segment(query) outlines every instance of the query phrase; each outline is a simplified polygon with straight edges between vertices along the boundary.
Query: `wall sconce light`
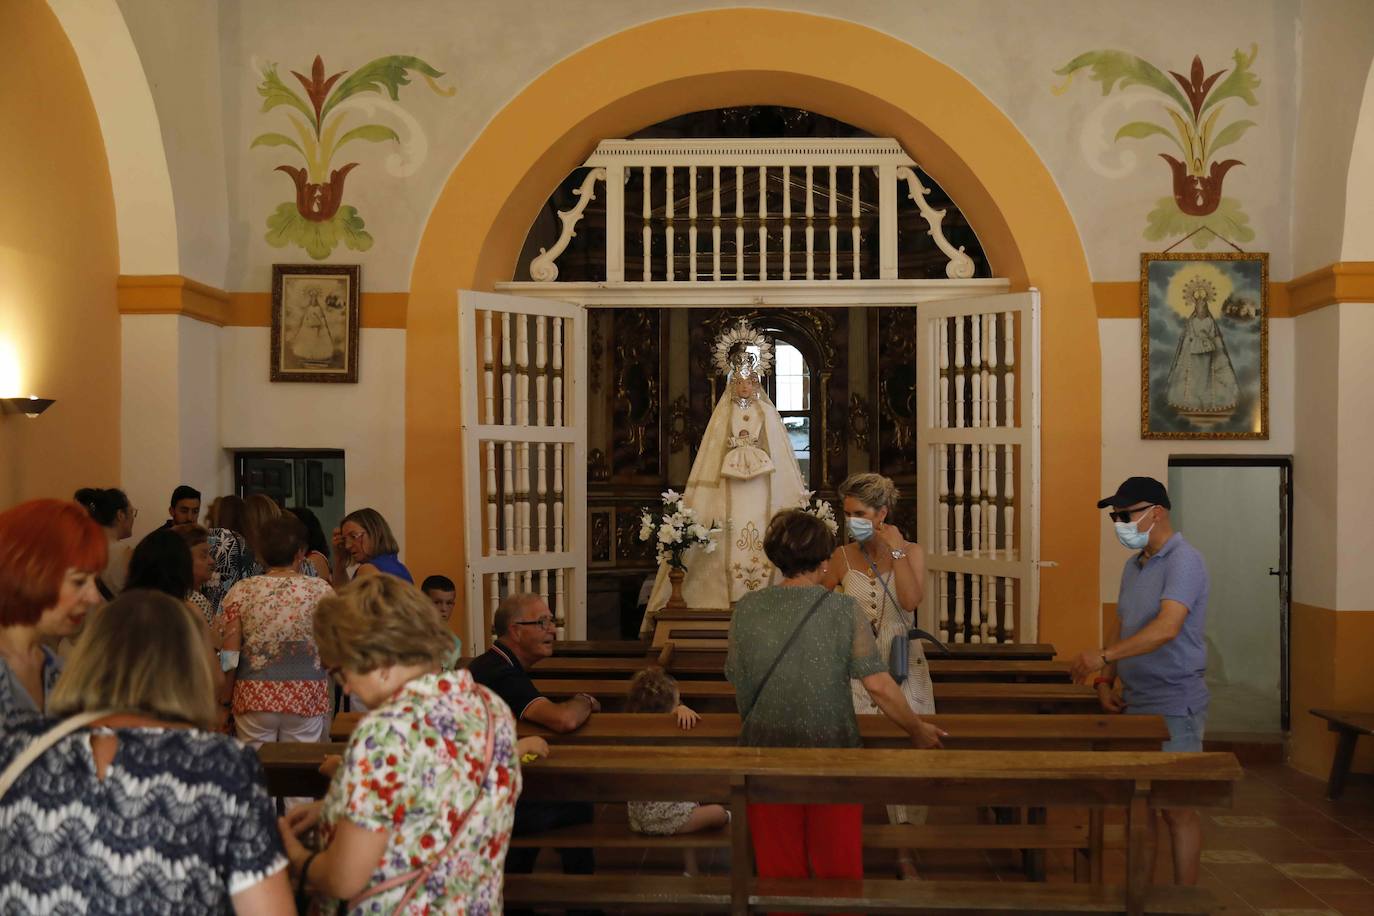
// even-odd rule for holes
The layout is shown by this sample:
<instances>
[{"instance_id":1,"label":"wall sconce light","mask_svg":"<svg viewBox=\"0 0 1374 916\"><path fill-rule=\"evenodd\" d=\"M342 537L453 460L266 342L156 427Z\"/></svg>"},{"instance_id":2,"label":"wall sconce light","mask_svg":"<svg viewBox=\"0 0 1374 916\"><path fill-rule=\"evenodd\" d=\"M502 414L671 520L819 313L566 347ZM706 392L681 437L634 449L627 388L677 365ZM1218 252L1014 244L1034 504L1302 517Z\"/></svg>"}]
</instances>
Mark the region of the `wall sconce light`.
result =
<instances>
[{"instance_id":1,"label":"wall sconce light","mask_svg":"<svg viewBox=\"0 0 1374 916\"><path fill-rule=\"evenodd\" d=\"M35 395L31 395L27 397L12 397L0 399L0 403L4 408L3 412L15 414L21 413L31 419L37 417L56 402L52 398L40 398Z\"/></svg>"}]
</instances>

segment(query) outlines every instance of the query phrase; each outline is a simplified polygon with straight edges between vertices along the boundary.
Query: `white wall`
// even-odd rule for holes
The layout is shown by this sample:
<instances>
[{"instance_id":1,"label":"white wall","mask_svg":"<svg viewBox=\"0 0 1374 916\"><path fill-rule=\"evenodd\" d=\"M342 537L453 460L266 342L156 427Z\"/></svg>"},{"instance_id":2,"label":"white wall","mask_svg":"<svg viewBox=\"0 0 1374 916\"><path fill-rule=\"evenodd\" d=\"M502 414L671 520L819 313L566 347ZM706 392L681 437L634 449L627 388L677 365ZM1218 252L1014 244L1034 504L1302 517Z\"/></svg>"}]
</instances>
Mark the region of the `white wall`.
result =
<instances>
[{"instance_id":1,"label":"white wall","mask_svg":"<svg viewBox=\"0 0 1374 916\"><path fill-rule=\"evenodd\" d=\"M1374 106L1366 80L1374 50L1374 25L1368 0L1302 0L1299 26L1294 38L1297 45L1296 83L1300 91L1294 140L1296 148L1292 183L1293 255L1291 276L1298 276L1342 258L1342 235L1350 236L1352 219L1358 219L1357 209L1365 210L1364 221L1374 227L1373 183L1367 165L1361 165L1358 146L1351 155L1362 107ZM1359 129L1374 135L1374 118L1367 117ZM1345 260L1359 259L1346 254Z\"/></svg>"},{"instance_id":2,"label":"white wall","mask_svg":"<svg viewBox=\"0 0 1374 916\"><path fill-rule=\"evenodd\" d=\"M90 486L121 486L139 512L134 531L134 542L161 524L166 515L166 505L172 489L180 483L179 438L180 415L177 386L179 378L177 355L179 344L179 322L187 320L174 315L122 315L121 320L121 399L122 481L93 481Z\"/></svg>"},{"instance_id":3,"label":"white wall","mask_svg":"<svg viewBox=\"0 0 1374 916\"><path fill-rule=\"evenodd\" d=\"M220 328L191 318L174 315L122 315L121 320L121 401L122 481L91 481L92 486L122 486L140 513L135 526L135 539L158 527L165 521L170 494L178 484L189 484L202 492L205 505L216 495L228 492L232 482L228 459L218 445L218 419L220 400L219 347Z\"/></svg>"},{"instance_id":4,"label":"white wall","mask_svg":"<svg viewBox=\"0 0 1374 916\"><path fill-rule=\"evenodd\" d=\"M218 0L118 0L153 95L171 182L181 274L216 287L226 287L229 240L229 224L219 52Z\"/></svg>"},{"instance_id":5,"label":"white wall","mask_svg":"<svg viewBox=\"0 0 1374 916\"><path fill-rule=\"evenodd\" d=\"M345 453L347 510L370 506L381 512L401 541L404 559L405 505L404 480L404 406L405 331L388 329L361 329L359 349L359 380L358 384L274 383L269 382L270 331L266 328L229 327L221 329L220 385L222 393L219 428L220 445L227 450L279 448L341 448Z\"/></svg>"},{"instance_id":6,"label":"white wall","mask_svg":"<svg viewBox=\"0 0 1374 916\"><path fill-rule=\"evenodd\" d=\"M1294 319L1271 319L1269 325L1269 440L1144 440L1140 438L1140 319L1099 319L1099 332L1102 366L1102 481L1104 496L1128 476L1147 475L1163 482L1168 480L1168 464L1170 455L1232 454L1245 455L1292 455L1295 447L1294 392ZM1099 555L1101 600L1115 602L1126 552L1118 544L1104 513ZM1063 565L1071 558L1047 557ZM1295 466L1295 479L1304 472Z\"/></svg>"},{"instance_id":7,"label":"white wall","mask_svg":"<svg viewBox=\"0 0 1374 916\"><path fill-rule=\"evenodd\" d=\"M114 0L48 0L78 55L99 120L112 179L122 274L175 274L180 272L176 218L173 205L172 188L155 104L126 20Z\"/></svg>"},{"instance_id":8,"label":"white wall","mask_svg":"<svg viewBox=\"0 0 1374 916\"><path fill-rule=\"evenodd\" d=\"M219 417L221 401L219 350L222 328L182 316L178 321L179 355L177 374L180 462L180 483L186 483L201 491L203 509L217 496L232 492L233 477L230 457L219 445ZM171 495L169 488L162 503Z\"/></svg>"}]
</instances>

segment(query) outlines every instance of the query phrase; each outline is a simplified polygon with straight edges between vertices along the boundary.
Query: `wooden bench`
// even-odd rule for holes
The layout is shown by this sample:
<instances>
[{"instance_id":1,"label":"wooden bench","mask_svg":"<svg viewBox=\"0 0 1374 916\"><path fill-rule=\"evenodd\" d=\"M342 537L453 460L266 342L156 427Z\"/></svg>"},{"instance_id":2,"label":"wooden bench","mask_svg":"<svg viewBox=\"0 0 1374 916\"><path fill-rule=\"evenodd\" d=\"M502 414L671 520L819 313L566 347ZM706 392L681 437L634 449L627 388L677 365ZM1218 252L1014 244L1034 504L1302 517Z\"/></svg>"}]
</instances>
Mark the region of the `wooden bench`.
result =
<instances>
[{"instance_id":1,"label":"wooden bench","mask_svg":"<svg viewBox=\"0 0 1374 916\"><path fill-rule=\"evenodd\" d=\"M1071 683L1069 662L1013 659L971 659L934 657L927 659L932 681L1028 682ZM535 677L562 679L632 677L645 668L659 663L659 658L606 656L564 656L556 653L551 657L537 662L529 669ZM666 669L677 678L724 679L724 655L711 659L704 658L678 657L673 653L667 659ZM471 662L470 658L459 659L459 666L464 667Z\"/></svg>"},{"instance_id":2,"label":"wooden bench","mask_svg":"<svg viewBox=\"0 0 1374 916\"><path fill-rule=\"evenodd\" d=\"M680 652L723 652L732 612L728 610L691 608L672 610L665 608L658 611L652 643L655 649L660 649L669 641L676 641ZM950 657L963 659L1036 660L1052 660L1056 653L1054 645L1043 643L953 643L948 645Z\"/></svg>"},{"instance_id":3,"label":"wooden bench","mask_svg":"<svg viewBox=\"0 0 1374 916\"><path fill-rule=\"evenodd\" d=\"M1157 750L1169 734L1163 719L1157 716L1062 715L1057 716L971 715L936 715L929 720L951 734L945 741L948 749L1021 750ZM1007 823L965 826L934 825L907 829L906 848L981 849L1013 849L1027 852L1028 875L1039 876L1043 867L1034 850L1076 849L1075 868L1084 867L1100 881L1102 848L1118 848L1124 843L1111 827L1102 827L1100 811L1090 811L1086 826ZM573 745L668 745L682 747L736 747L741 720L737 714L705 714L694 729L683 730L667 715L599 713L575 732L559 735L530 722L518 723L519 736L544 736L556 749ZM278 797L322 795L327 785L317 770L327 753L342 754L344 744L268 744L259 750L271 794ZM910 737L883 715L856 716L865 747L910 748ZM700 841L681 837L650 838L629 833L626 825L601 837L612 847L691 847ZM348 738L361 715L349 713L337 716L330 735L341 742ZM879 842L880 834L866 834L866 844L891 848L896 842ZM552 845L549 841L529 845Z\"/></svg>"},{"instance_id":4,"label":"wooden bench","mask_svg":"<svg viewBox=\"0 0 1374 916\"><path fill-rule=\"evenodd\" d=\"M1073 712L1086 714L1101 710L1096 691L1085 685L1072 684L947 682L933 684L936 708L946 713L1025 713L1060 714ZM535 678L534 685L545 695L558 701L581 692L595 696L608 711L619 710L628 694L629 681L625 679L555 679ZM682 701L702 712L735 711L734 687L726 681L683 680L678 683Z\"/></svg>"},{"instance_id":5,"label":"wooden bench","mask_svg":"<svg viewBox=\"0 0 1374 916\"><path fill-rule=\"evenodd\" d=\"M1210 912L1211 898L1205 890L1193 888L1150 889L1148 872L1151 808L1228 806L1241 769L1231 754L926 751L916 750L723 748L705 756L690 748L568 747L524 768L524 798L598 801L691 800L730 805L731 877L639 880L612 876L511 875L506 882L508 905L569 904L674 911L681 909L746 913L752 910L926 912L1030 910L1037 912ZM998 883L922 881L765 881L752 878L747 809L748 802L780 803L817 802L1118 807L1126 808L1127 881L1123 888L1094 885L1016 885L1013 893Z\"/></svg>"},{"instance_id":6,"label":"wooden bench","mask_svg":"<svg viewBox=\"0 0 1374 916\"><path fill-rule=\"evenodd\" d=\"M637 640L557 640L554 644L554 656L576 657L581 656L642 658L649 652L651 647L647 641Z\"/></svg>"},{"instance_id":7,"label":"wooden bench","mask_svg":"<svg viewBox=\"0 0 1374 916\"><path fill-rule=\"evenodd\" d=\"M1339 737L1328 780L1327 797L1332 800L1339 799L1343 794L1359 735L1374 735L1374 713L1353 711L1343 711L1320 709L1310 709L1311 714L1327 721L1329 730L1338 733Z\"/></svg>"},{"instance_id":8,"label":"wooden bench","mask_svg":"<svg viewBox=\"0 0 1374 916\"><path fill-rule=\"evenodd\" d=\"M1035 750L1157 750L1169 735L1162 717L1142 715L970 715L940 714L926 718L950 734L945 743L948 749ZM579 730L559 735L525 720L517 724L520 736L539 735L557 745L588 744L702 746L736 746L741 720L736 713L706 713L692 730L681 730L667 714L600 713L594 714ZM908 736L883 715L857 715L861 737L867 747L911 747ZM330 738L335 741L347 741L363 713L339 713L330 725ZM280 747L288 754L293 749L319 746L286 744L263 747Z\"/></svg>"}]
</instances>

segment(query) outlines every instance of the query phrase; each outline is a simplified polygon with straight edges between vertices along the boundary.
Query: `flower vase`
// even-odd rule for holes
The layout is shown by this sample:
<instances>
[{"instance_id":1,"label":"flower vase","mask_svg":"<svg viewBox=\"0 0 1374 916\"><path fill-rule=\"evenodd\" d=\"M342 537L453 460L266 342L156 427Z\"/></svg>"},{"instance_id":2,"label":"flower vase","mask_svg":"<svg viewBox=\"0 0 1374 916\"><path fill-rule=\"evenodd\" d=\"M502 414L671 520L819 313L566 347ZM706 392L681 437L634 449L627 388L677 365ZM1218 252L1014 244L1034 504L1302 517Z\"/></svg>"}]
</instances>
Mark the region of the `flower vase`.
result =
<instances>
[{"instance_id":1,"label":"flower vase","mask_svg":"<svg viewBox=\"0 0 1374 916\"><path fill-rule=\"evenodd\" d=\"M671 594L665 606L670 609L683 609L687 607L682 590L685 577L685 568L675 565L670 567L668 577L671 584Z\"/></svg>"}]
</instances>

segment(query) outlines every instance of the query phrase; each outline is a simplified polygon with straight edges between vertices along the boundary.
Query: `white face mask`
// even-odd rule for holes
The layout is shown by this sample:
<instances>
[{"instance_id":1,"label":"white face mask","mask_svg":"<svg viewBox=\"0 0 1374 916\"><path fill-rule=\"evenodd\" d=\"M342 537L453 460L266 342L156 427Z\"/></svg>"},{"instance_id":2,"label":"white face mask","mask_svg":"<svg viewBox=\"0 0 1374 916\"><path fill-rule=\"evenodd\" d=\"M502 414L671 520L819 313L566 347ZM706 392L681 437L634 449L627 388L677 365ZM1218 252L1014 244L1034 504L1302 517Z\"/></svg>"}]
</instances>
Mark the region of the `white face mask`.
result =
<instances>
[{"instance_id":1,"label":"white face mask","mask_svg":"<svg viewBox=\"0 0 1374 916\"><path fill-rule=\"evenodd\" d=\"M861 543L871 539L874 534L874 523L869 519L857 517L847 517L846 526L850 538Z\"/></svg>"},{"instance_id":2,"label":"white face mask","mask_svg":"<svg viewBox=\"0 0 1374 916\"><path fill-rule=\"evenodd\" d=\"M1138 530L1138 522L1116 522L1114 524L1118 541L1125 547L1131 550L1142 550L1148 545L1149 535L1154 526L1153 521L1150 527L1143 532Z\"/></svg>"}]
</instances>

